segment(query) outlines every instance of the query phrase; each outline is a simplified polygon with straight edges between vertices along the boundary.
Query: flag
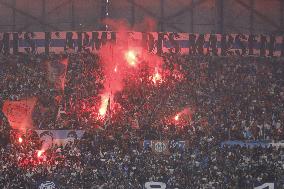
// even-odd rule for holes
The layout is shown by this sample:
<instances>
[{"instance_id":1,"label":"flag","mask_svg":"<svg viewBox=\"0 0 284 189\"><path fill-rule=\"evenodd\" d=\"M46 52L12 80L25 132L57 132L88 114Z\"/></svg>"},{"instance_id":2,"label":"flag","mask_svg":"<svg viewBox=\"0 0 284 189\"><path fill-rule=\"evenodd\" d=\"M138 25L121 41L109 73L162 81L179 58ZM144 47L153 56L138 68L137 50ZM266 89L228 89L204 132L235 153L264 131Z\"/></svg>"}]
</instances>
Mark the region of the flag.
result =
<instances>
[{"instance_id":1,"label":"flag","mask_svg":"<svg viewBox=\"0 0 284 189\"><path fill-rule=\"evenodd\" d=\"M62 106L60 105L58 109L58 114L57 112L56 120L60 119L62 114L66 114L66 112Z\"/></svg>"},{"instance_id":2,"label":"flag","mask_svg":"<svg viewBox=\"0 0 284 189\"><path fill-rule=\"evenodd\" d=\"M140 128L138 119L139 119L137 114L135 113L133 117L129 117L130 120L129 121L131 125L131 128L134 129L139 129Z\"/></svg>"},{"instance_id":3,"label":"flag","mask_svg":"<svg viewBox=\"0 0 284 189\"><path fill-rule=\"evenodd\" d=\"M33 124L32 115L37 99L36 97L30 97L32 98L22 99L24 100L14 101L6 100L4 103L3 108L3 112L7 118L10 125L13 129L22 129L33 128Z\"/></svg>"},{"instance_id":4,"label":"flag","mask_svg":"<svg viewBox=\"0 0 284 189\"><path fill-rule=\"evenodd\" d=\"M64 91L65 81L66 73L67 69L68 61L69 60L65 59L59 62L55 62L47 61L47 62L48 80L53 88L56 90L60 91Z\"/></svg>"},{"instance_id":5,"label":"flag","mask_svg":"<svg viewBox=\"0 0 284 189\"><path fill-rule=\"evenodd\" d=\"M140 128L138 119L137 118L133 118L135 119L132 119L131 124L132 129L139 129Z\"/></svg>"},{"instance_id":6,"label":"flag","mask_svg":"<svg viewBox=\"0 0 284 189\"><path fill-rule=\"evenodd\" d=\"M158 155L159 154L163 154L165 155L170 153L169 150L169 141L167 140L144 140L143 145L145 149L149 148L150 146L151 151L156 154Z\"/></svg>"},{"instance_id":7,"label":"flag","mask_svg":"<svg viewBox=\"0 0 284 189\"><path fill-rule=\"evenodd\" d=\"M107 129L107 126L111 124L111 113L110 102L110 98L109 96L108 102L106 115L105 124L105 129Z\"/></svg>"}]
</instances>

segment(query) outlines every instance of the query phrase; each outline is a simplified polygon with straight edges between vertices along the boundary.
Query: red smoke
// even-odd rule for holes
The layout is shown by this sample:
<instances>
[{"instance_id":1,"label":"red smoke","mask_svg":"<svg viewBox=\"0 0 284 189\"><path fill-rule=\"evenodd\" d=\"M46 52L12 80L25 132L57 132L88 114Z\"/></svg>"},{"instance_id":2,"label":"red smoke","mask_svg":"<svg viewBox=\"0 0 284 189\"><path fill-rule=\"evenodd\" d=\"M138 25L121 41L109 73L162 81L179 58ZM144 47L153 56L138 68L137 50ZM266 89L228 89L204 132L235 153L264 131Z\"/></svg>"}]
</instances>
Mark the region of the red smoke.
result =
<instances>
[{"instance_id":1,"label":"red smoke","mask_svg":"<svg viewBox=\"0 0 284 189\"><path fill-rule=\"evenodd\" d=\"M142 65L144 66L147 65L152 71L152 80L154 84L162 81L162 77L159 72L162 68L163 63L162 58L154 54L149 54L146 50L141 47L141 43L133 42L129 36L131 35L130 28L127 23L121 20L113 20L107 19L104 23L110 26L112 30L122 33L119 36L118 43L109 42L100 49L99 54L101 58L101 64L103 69L104 75L104 89L101 93L101 101L98 115L102 117L106 114L108 103L110 98L111 105L111 109L114 107L112 102L116 93L120 91L124 88L124 82L133 78L131 77L137 77ZM153 23L148 20L144 22L153 26Z\"/></svg>"},{"instance_id":2,"label":"red smoke","mask_svg":"<svg viewBox=\"0 0 284 189\"><path fill-rule=\"evenodd\" d=\"M137 23L132 27L129 24L126 20L120 19L110 19L108 18L103 21L103 23L109 26L111 26L110 27L112 31L127 32L132 31L149 32L153 32L157 31L157 22L155 19L146 16L141 22Z\"/></svg>"}]
</instances>

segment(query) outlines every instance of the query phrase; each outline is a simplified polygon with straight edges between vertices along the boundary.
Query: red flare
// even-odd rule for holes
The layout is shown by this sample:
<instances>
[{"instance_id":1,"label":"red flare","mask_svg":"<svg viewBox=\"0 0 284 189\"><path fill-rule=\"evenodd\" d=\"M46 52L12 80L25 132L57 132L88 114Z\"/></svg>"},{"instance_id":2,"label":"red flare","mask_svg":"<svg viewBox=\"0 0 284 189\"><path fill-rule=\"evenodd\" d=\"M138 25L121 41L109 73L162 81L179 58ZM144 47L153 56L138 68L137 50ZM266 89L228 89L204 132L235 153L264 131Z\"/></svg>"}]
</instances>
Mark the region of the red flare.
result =
<instances>
[{"instance_id":1,"label":"red flare","mask_svg":"<svg viewBox=\"0 0 284 189\"><path fill-rule=\"evenodd\" d=\"M20 143L24 142L23 141L23 140L20 136L18 139L19 144Z\"/></svg>"},{"instance_id":2,"label":"red flare","mask_svg":"<svg viewBox=\"0 0 284 189\"><path fill-rule=\"evenodd\" d=\"M157 67L156 69L155 67L155 72L153 76L152 75L152 80L154 84L155 84L162 81L162 77L158 71Z\"/></svg>"},{"instance_id":3,"label":"red flare","mask_svg":"<svg viewBox=\"0 0 284 189\"><path fill-rule=\"evenodd\" d=\"M158 72L156 73L155 73L152 80L154 83L155 84L159 81L161 80L161 76Z\"/></svg>"},{"instance_id":4,"label":"red flare","mask_svg":"<svg viewBox=\"0 0 284 189\"><path fill-rule=\"evenodd\" d=\"M41 157L44 152L44 150L40 150L37 152L37 156L38 158Z\"/></svg>"},{"instance_id":5,"label":"red flare","mask_svg":"<svg viewBox=\"0 0 284 189\"><path fill-rule=\"evenodd\" d=\"M107 111L108 104L109 100L109 94L104 94L103 96L102 94L101 105L99 111L99 115L103 117L104 117Z\"/></svg>"},{"instance_id":6,"label":"red flare","mask_svg":"<svg viewBox=\"0 0 284 189\"><path fill-rule=\"evenodd\" d=\"M132 66L136 66L137 62L137 53L135 51L131 50L127 51L125 54L125 58L129 65Z\"/></svg>"},{"instance_id":7,"label":"red flare","mask_svg":"<svg viewBox=\"0 0 284 189\"><path fill-rule=\"evenodd\" d=\"M179 116L181 115L177 114L174 118L175 121L178 121L179 120Z\"/></svg>"}]
</instances>

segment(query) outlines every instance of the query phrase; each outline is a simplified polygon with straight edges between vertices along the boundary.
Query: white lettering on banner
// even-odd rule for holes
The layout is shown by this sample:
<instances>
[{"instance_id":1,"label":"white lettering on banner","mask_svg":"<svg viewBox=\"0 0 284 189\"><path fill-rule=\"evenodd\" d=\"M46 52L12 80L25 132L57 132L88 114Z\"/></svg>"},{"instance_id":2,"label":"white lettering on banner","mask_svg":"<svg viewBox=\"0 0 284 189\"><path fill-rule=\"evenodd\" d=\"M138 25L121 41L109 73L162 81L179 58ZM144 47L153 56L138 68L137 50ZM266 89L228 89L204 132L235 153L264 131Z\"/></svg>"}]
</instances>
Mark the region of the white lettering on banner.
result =
<instances>
[{"instance_id":1,"label":"white lettering on banner","mask_svg":"<svg viewBox=\"0 0 284 189\"><path fill-rule=\"evenodd\" d=\"M148 189L166 189L166 184L162 182L146 182L145 184L145 188Z\"/></svg>"},{"instance_id":2,"label":"white lettering on banner","mask_svg":"<svg viewBox=\"0 0 284 189\"><path fill-rule=\"evenodd\" d=\"M46 181L46 182L41 184L39 187L39 189L55 189L56 187L54 183L50 181Z\"/></svg>"},{"instance_id":3,"label":"white lettering on banner","mask_svg":"<svg viewBox=\"0 0 284 189\"><path fill-rule=\"evenodd\" d=\"M274 183L265 183L260 186L256 187L253 188L255 189L274 189ZM267 187L268 187L269 188L267 188Z\"/></svg>"}]
</instances>

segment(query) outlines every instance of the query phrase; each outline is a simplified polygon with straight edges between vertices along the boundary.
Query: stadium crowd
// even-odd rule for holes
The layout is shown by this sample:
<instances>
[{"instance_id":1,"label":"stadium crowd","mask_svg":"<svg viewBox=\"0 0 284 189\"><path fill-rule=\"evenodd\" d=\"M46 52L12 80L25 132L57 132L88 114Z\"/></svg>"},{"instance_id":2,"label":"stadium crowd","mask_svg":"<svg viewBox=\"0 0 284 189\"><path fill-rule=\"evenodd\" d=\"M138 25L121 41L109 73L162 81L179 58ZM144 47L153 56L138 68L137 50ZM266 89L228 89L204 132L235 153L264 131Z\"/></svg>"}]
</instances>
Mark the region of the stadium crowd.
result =
<instances>
[{"instance_id":1,"label":"stadium crowd","mask_svg":"<svg viewBox=\"0 0 284 189\"><path fill-rule=\"evenodd\" d=\"M42 55L16 55L2 56L0 62L0 92L2 104L6 99L17 100L31 96L37 96L39 100L33 116L35 125L40 129L82 129L86 131L82 139L64 147L56 145L44 152L40 157L35 156L42 145L34 132L25 135L23 143L19 144L14 131L6 132L10 129L2 112L1 133L11 135L11 143L1 148L0 161L0 188L35 188L39 180L53 180L62 188L141 188L146 181L160 181L166 183L169 188L252 188L252 184L283 180L283 149L274 147L264 148L259 147L253 148L234 146L221 147L220 142L227 140L283 140L284 100L284 65L282 61L270 58L250 57L227 57L185 56L170 54L164 54L163 81L155 86L149 79L149 74L145 68L138 77L126 80L124 89L116 94L114 99L119 105L114 110L111 120L106 123L96 119L93 115L93 106L99 102L99 95L103 88L104 77L99 57L95 54L77 53L78 54ZM47 79L46 61L59 61L68 57L68 65L64 93L54 90ZM170 154L156 154L141 145L142 140L189 140L189 147L184 150L172 149ZM190 116L181 123L170 121L178 113L186 108L190 109ZM58 110L65 109L58 117Z\"/></svg>"},{"instance_id":2,"label":"stadium crowd","mask_svg":"<svg viewBox=\"0 0 284 189\"><path fill-rule=\"evenodd\" d=\"M157 181L165 183L168 188L237 188L252 188L253 184L279 181L278 182L279 189L283 187L284 158L283 149L275 147L271 147L267 148L259 147L252 148L236 146L212 147L209 141L203 141L198 148L190 148L183 151L172 148L170 154L155 154L149 149L141 147L139 143L140 138L136 136L123 139L111 138L102 134L88 133L80 142L70 143L64 147L56 145L44 152L40 157L36 156L41 146L36 135L30 133L24 136L25 141L21 144L15 143L10 144L5 148L1 148L0 173L0 188L36 188L39 182L47 180L52 181L60 188L129 188L143 188L144 183L150 181Z\"/></svg>"}]
</instances>

